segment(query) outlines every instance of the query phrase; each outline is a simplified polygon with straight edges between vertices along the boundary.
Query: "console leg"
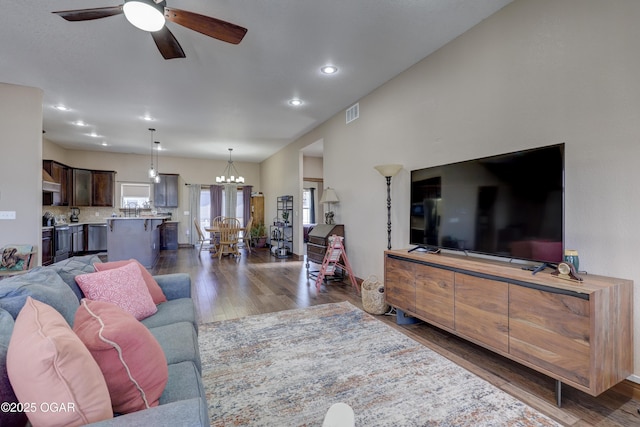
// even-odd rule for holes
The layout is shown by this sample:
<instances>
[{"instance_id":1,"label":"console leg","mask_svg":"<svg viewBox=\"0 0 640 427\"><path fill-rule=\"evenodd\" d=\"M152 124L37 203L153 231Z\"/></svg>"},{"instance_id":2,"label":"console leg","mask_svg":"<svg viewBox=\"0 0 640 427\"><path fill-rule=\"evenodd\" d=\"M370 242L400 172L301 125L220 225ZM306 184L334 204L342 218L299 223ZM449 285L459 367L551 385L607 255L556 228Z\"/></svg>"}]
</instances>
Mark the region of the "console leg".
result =
<instances>
[{"instance_id":1,"label":"console leg","mask_svg":"<svg viewBox=\"0 0 640 427\"><path fill-rule=\"evenodd\" d=\"M560 380L556 380L556 399L557 407L560 408L562 403L562 383Z\"/></svg>"}]
</instances>

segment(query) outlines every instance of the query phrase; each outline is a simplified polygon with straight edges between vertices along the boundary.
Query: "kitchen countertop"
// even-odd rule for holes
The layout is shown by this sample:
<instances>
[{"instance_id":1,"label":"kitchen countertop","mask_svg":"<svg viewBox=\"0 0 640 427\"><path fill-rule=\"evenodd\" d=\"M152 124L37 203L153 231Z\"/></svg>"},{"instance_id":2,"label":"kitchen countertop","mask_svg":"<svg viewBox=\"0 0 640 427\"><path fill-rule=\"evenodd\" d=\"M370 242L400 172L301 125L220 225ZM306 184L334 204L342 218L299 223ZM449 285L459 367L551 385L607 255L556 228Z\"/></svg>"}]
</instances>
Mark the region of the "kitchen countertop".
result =
<instances>
[{"instance_id":1,"label":"kitchen countertop","mask_svg":"<svg viewBox=\"0 0 640 427\"><path fill-rule=\"evenodd\" d=\"M171 219L171 217L169 216L141 216L137 217L114 217L106 218L107 221L112 220L146 220L150 219L159 220L164 220Z\"/></svg>"},{"instance_id":2,"label":"kitchen countertop","mask_svg":"<svg viewBox=\"0 0 640 427\"><path fill-rule=\"evenodd\" d=\"M68 222L57 224L56 225L82 226L87 225L106 225L109 220L142 220L146 219L169 220L165 222L179 222L177 221L171 221L171 216L141 216L139 217L109 217L99 221L72 222ZM54 229L54 226L42 226L42 230L50 230Z\"/></svg>"},{"instance_id":3,"label":"kitchen countertop","mask_svg":"<svg viewBox=\"0 0 640 427\"><path fill-rule=\"evenodd\" d=\"M74 226L95 225L106 225L106 221L102 221L80 222L68 222L55 224L58 226L63 225ZM54 229L54 226L42 226L42 230L49 230Z\"/></svg>"}]
</instances>

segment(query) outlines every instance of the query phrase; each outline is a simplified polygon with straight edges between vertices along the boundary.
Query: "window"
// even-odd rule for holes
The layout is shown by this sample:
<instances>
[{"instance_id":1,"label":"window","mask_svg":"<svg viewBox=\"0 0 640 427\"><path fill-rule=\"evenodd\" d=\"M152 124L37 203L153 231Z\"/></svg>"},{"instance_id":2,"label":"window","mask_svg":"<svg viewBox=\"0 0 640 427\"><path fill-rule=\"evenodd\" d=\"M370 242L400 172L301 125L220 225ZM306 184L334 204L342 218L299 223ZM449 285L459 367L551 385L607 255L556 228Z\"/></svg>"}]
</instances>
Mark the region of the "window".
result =
<instances>
[{"instance_id":1,"label":"window","mask_svg":"<svg viewBox=\"0 0 640 427\"><path fill-rule=\"evenodd\" d=\"M302 205L303 217L303 224L311 224L311 201L312 193L310 189L303 189Z\"/></svg>"},{"instance_id":2,"label":"window","mask_svg":"<svg viewBox=\"0 0 640 427\"><path fill-rule=\"evenodd\" d=\"M242 194L242 190L237 188L236 202L236 206L235 211L231 210L233 212L235 212L235 217L239 220L241 225L244 224L244 204ZM225 191L223 188L222 193L222 206L221 211L223 216L226 216L224 212L227 212L226 207L226 202Z\"/></svg>"},{"instance_id":3,"label":"window","mask_svg":"<svg viewBox=\"0 0 640 427\"><path fill-rule=\"evenodd\" d=\"M200 216L199 220L202 228L208 228L212 219L210 218L211 206L210 188L203 186L200 195ZM242 190L238 190L236 202L236 206L231 215L239 220L241 225L244 224L244 205L242 195ZM225 202L225 191L222 189L222 198L221 215L226 217Z\"/></svg>"},{"instance_id":4,"label":"window","mask_svg":"<svg viewBox=\"0 0 640 427\"><path fill-rule=\"evenodd\" d=\"M210 220L211 204L210 192L208 187L202 187L200 195L200 216L199 221L202 229L209 228L211 219Z\"/></svg>"},{"instance_id":5,"label":"window","mask_svg":"<svg viewBox=\"0 0 640 427\"><path fill-rule=\"evenodd\" d=\"M137 206L138 207L150 207L150 200L151 186L150 184L128 183L121 183L121 207L124 208Z\"/></svg>"}]
</instances>

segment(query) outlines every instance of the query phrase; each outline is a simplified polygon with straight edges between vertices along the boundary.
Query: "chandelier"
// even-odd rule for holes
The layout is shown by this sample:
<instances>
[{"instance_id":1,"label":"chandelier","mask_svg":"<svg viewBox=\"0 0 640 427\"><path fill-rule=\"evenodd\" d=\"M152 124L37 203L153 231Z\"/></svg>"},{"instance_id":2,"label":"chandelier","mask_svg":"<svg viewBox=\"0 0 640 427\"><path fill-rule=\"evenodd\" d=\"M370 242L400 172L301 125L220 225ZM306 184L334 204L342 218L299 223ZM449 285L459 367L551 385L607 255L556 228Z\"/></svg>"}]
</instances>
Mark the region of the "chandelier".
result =
<instances>
[{"instance_id":1,"label":"chandelier","mask_svg":"<svg viewBox=\"0 0 640 427\"><path fill-rule=\"evenodd\" d=\"M244 177L240 176L231 159L231 153L233 149L229 147L229 158L227 166L224 170L222 175L216 177L216 183L227 184L243 184L245 181Z\"/></svg>"}]
</instances>

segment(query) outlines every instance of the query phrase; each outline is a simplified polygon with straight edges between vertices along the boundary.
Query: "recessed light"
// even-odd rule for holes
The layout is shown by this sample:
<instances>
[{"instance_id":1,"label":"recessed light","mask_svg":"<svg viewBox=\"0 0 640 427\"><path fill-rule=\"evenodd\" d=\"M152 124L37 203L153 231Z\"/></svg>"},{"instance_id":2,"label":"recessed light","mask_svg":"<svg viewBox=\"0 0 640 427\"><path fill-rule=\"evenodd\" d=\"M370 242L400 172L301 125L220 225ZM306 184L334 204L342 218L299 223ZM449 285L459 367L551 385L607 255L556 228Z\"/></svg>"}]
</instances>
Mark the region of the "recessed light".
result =
<instances>
[{"instance_id":1,"label":"recessed light","mask_svg":"<svg viewBox=\"0 0 640 427\"><path fill-rule=\"evenodd\" d=\"M89 134L88 135L95 138L100 137L100 135L99 135L94 131Z\"/></svg>"},{"instance_id":2,"label":"recessed light","mask_svg":"<svg viewBox=\"0 0 640 427\"><path fill-rule=\"evenodd\" d=\"M147 121L151 121L155 120L151 116L147 114L148 115L142 116L143 120Z\"/></svg>"},{"instance_id":3,"label":"recessed light","mask_svg":"<svg viewBox=\"0 0 640 427\"><path fill-rule=\"evenodd\" d=\"M109 145L106 143L108 142L104 141L100 144L105 147Z\"/></svg>"},{"instance_id":4,"label":"recessed light","mask_svg":"<svg viewBox=\"0 0 640 427\"><path fill-rule=\"evenodd\" d=\"M77 120L76 122L73 122L74 125L82 127L87 126L87 124L81 120Z\"/></svg>"},{"instance_id":5,"label":"recessed light","mask_svg":"<svg viewBox=\"0 0 640 427\"><path fill-rule=\"evenodd\" d=\"M61 104L57 104L59 105L55 105L54 108L60 111L69 111L69 108Z\"/></svg>"},{"instance_id":6,"label":"recessed light","mask_svg":"<svg viewBox=\"0 0 640 427\"><path fill-rule=\"evenodd\" d=\"M301 100L297 98L292 98L294 99L289 100L289 104L293 106L301 106L303 104L302 100Z\"/></svg>"},{"instance_id":7,"label":"recessed light","mask_svg":"<svg viewBox=\"0 0 640 427\"><path fill-rule=\"evenodd\" d=\"M332 65L325 65L320 69L323 74L328 74L328 75L337 73L338 69L336 66Z\"/></svg>"}]
</instances>

